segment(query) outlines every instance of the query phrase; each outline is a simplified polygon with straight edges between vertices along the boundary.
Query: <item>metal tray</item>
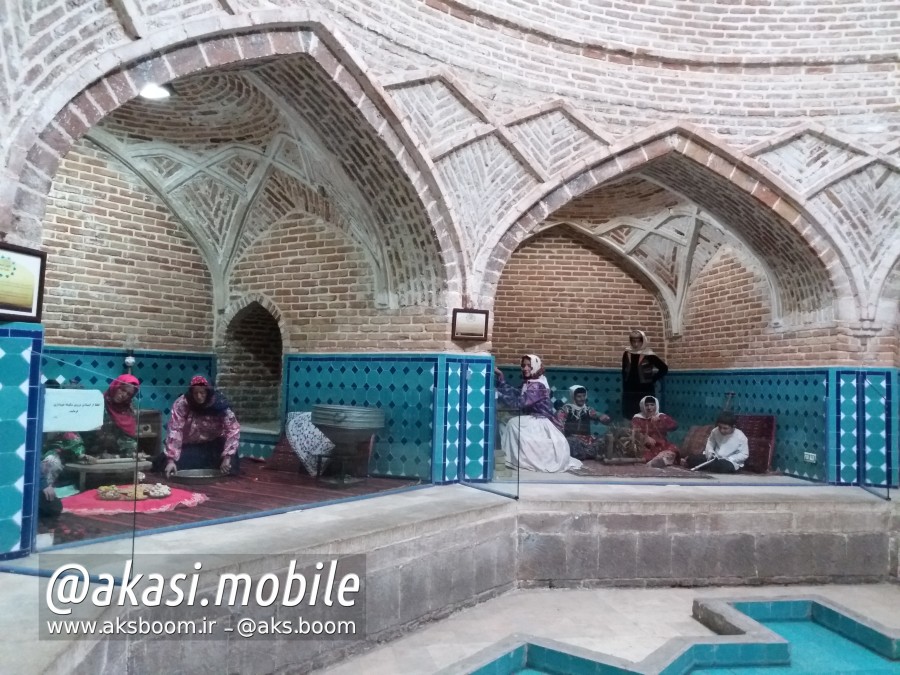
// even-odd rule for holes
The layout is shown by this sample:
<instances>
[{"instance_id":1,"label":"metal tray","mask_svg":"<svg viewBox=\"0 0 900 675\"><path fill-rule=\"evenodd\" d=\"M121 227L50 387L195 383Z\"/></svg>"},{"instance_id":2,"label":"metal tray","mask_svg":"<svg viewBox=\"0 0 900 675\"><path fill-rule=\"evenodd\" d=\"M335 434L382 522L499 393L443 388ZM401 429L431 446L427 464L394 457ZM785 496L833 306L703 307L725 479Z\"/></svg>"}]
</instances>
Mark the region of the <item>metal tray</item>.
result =
<instances>
[{"instance_id":1,"label":"metal tray","mask_svg":"<svg viewBox=\"0 0 900 675\"><path fill-rule=\"evenodd\" d=\"M219 469L192 469L188 470L179 470L168 479L172 481L187 484L200 484L216 482L224 477Z\"/></svg>"}]
</instances>

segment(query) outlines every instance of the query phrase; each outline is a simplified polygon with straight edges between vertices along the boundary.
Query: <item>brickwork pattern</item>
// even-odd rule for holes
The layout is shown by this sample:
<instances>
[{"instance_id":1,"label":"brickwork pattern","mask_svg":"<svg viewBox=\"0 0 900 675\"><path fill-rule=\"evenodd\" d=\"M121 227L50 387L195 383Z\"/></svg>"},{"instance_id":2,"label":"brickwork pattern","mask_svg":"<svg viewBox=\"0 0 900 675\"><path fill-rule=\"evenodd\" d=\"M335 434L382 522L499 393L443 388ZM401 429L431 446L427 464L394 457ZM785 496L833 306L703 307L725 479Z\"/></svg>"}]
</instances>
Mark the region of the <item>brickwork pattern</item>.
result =
<instances>
[{"instance_id":1,"label":"brickwork pattern","mask_svg":"<svg viewBox=\"0 0 900 675\"><path fill-rule=\"evenodd\" d=\"M282 318L285 350L294 352L430 350L448 348L445 313L438 309L414 308L379 310L374 307L374 275L366 256L357 244L333 226L312 216L292 215L273 225L267 237L256 242L236 266L230 285L233 301L244 295L256 294L270 298Z\"/></svg>"},{"instance_id":2,"label":"brickwork pattern","mask_svg":"<svg viewBox=\"0 0 900 675\"><path fill-rule=\"evenodd\" d=\"M617 261L567 228L554 228L527 241L514 253L506 267L497 292L492 342L497 363L516 364L523 353L536 353L550 366L619 367L629 331L635 328L643 329L659 355L665 356L662 312L654 296L625 272Z\"/></svg>"},{"instance_id":3,"label":"brickwork pattern","mask_svg":"<svg viewBox=\"0 0 900 675\"><path fill-rule=\"evenodd\" d=\"M896 337L889 335L863 343L843 326L812 327L793 331L774 331L771 327L771 305L765 279L760 269L748 266L744 257L727 247L721 248L692 285L686 306L683 337L668 343L669 365L678 369L722 369L782 366L805 366L826 363L890 363L897 346Z\"/></svg>"},{"instance_id":4,"label":"brickwork pattern","mask_svg":"<svg viewBox=\"0 0 900 675\"><path fill-rule=\"evenodd\" d=\"M194 245L158 198L125 167L84 140L63 161L49 199L44 231L48 257L43 318L47 343L58 345L80 345L122 347L127 336L134 336L140 349L208 351L211 347L212 323L211 285L208 272Z\"/></svg>"},{"instance_id":5,"label":"brickwork pattern","mask_svg":"<svg viewBox=\"0 0 900 675\"><path fill-rule=\"evenodd\" d=\"M282 345L279 327L273 316L257 302L253 302L238 313L231 321L216 350L218 358L217 384L227 395L238 418L242 423L261 422L278 419L280 414L279 402L281 387L282 363Z\"/></svg>"},{"instance_id":6,"label":"brickwork pattern","mask_svg":"<svg viewBox=\"0 0 900 675\"><path fill-rule=\"evenodd\" d=\"M432 0L428 4L465 20L491 21L498 26L513 26L534 36L540 35L566 43L606 46L634 53L639 50L663 57L692 57L716 62L736 60L738 53L752 62L793 61L812 56L833 60L880 55L887 58L900 48L900 33L896 19L897 3L846 2L838 8L824 0L804 0L788 3L738 1L722 3L711 0L694 0L673 5L663 0L619 0L603 3L544 0L523 5L512 0Z\"/></svg>"},{"instance_id":7,"label":"brickwork pattern","mask_svg":"<svg viewBox=\"0 0 900 675\"><path fill-rule=\"evenodd\" d=\"M844 42L846 25L830 21L831 10L808 0L803 13L760 5L717 6L697 1L646 35L634 24L617 31L634 45L589 42L586 38L609 11L627 13L628 3L589 11L573 19L553 1L537 5L554 17L538 31L529 15L503 18L512 5L498 3L493 16L481 1L399 0L387 6L320 0L299 12L292 0L231 0L215 5L189 0L172 5L142 5L136 18L126 6L69 5L33 11L14 6L4 87L25 94L22 105L0 111L9 133L4 141L5 181L0 196L0 230L21 243L40 242L44 195L69 144L134 95L144 82L172 80L243 61L269 92L287 84L272 103L305 119L370 203L380 249L370 253L376 307L418 304L425 315L459 292L478 305L491 307L503 266L514 249L566 203L606 181L638 172L695 202L746 244L750 254L763 262L777 298L772 319L800 329L829 323L851 341L886 340L898 313L878 297L900 248L880 244L896 241L891 195L897 190L899 113L896 95L900 65L883 33L893 1L848 7L856 22L853 48ZM43 58L54 36L67 36L57 55L71 70L51 72L39 92L22 85L22 54ZM234 211L234 194L197 175L182 198L197 212ZM662 288L676 285L671 245L635 248L635 258L653 259ZM198 241L209 265L213 241L232 263L241 256L216 218L205 222L210 235ZM828 25L828 32L811 52L791 22ZM733 16L748 26L776 26L734 41L725 34ZM99 30L76 45L69 34L90 19ZM233 156L221 170L238 177L253 163ZM142 30L171 27L140 43L128 43L137 23ZM259 32L253 26L298 24L306 29ZM435 100L446 106L451 134L438 133L445 119ZM159 171L172 171L171 156L155 159ZM711 21L723 28L722 37L704 34ZM718 53L720 39L736 46L733 54ZM308 54L266 63L271 55ZM878 250L874 271L861 267ZM552 24L562 16L567 24L565 35ZM656 49L642 42L652 33L659 39ZM230 294L216 290L217 310ZM87 53L103 55L83 68ZM793 39L792 53L778 51Z\"/></svg>"}]
</instances>

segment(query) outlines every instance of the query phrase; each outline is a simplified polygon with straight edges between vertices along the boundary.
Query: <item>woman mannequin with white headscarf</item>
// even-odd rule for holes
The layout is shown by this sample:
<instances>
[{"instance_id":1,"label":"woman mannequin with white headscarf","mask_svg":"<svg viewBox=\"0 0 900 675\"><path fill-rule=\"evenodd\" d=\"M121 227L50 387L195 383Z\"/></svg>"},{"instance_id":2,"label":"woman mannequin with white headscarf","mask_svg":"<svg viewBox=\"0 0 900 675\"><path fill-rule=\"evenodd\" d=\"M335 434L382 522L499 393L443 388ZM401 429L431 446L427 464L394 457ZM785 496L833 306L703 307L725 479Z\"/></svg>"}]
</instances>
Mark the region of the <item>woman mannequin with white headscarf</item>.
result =
<instances>
[{"instance_id":1,"label":"woman mannequin with white headscarf","mask_svg":"<svg viewBox=\"0 0 900 675\"><path fill-rule=\"evenodd\" d=\"M657 399L651 396L645 396L640 403L641 412L635 415L632 420L632 428L636 433L642 447L642 460L655 468L662 468L678 464L680 459L679 448L668 440L668 433L677 429L678 425L675 419L660 411Z\"/></svg>"},{"instance_id":2,"label":"woman mannequin with white headscarf","mask_svg":"<svg viewBox=\"0 0 900 675\"><path fill-rule=\"evenodd\" d=\"M629 336L629 346L622 355L622 415L627 420L632 419L634 415L641 412L640 401L646 396L655 396L655 383L667 374L668 366L650 348L645 334L639 330L633 330Z\"/></svg>"},{"instance_id":3,"label":"woman mannequin with white headscarf","mask_svg":"<svg viewBox=\"0 0 900 675\"><path fill-rule=\"evenodd\" d=\"M507 465L511 468L518 468L539 472L560 472L581 467L581 462L570 456L569 445L561 430L562 425L557 419L550 397L550 390L540 358L535 355L523 355L521 362L523 384L520 389L505 383L503 373L495 369L497 380L496 388L498 399L502 405L520 410L523 414L509 420L501 429L501 444L507 455Z\"/></svg>"}]
</instances>

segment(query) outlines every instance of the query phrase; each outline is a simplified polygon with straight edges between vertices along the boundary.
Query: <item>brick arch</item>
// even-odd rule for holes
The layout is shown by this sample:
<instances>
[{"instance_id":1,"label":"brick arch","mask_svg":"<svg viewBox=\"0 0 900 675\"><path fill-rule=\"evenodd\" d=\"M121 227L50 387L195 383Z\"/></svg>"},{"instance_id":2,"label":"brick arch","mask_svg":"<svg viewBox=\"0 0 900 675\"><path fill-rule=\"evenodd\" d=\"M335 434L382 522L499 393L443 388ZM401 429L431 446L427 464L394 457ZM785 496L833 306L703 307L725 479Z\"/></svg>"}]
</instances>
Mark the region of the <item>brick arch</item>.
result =
<instances>
[{"instance_id":1,"label":"brick arch","mask_svg":"<svg viewBox=\"0 0 900 675\"><path fill-rule=\"evenodd\" d=\"M805 211L803 199L759 163L738 153L698 129L681 125L657 126L612 146L585 163L588 167L563 176L551 187L530 195L496 229L477 256L472 268L480 273L469 284L479 290L479 303L491 307L501 271L517 245L543 227L549 216L574 199L614 179L636 174L658 184L708 211L749 248L754 255L764 261L775 277L773 281L786 325L828 322L838 319L857 321L862 311L859 286L847 272L850 266L824 229Z\"/></svg>"},{"instance_id":2,"label":"brick arch","mask_svg":"<svg viewBox=\"0 0 900 675\"><path fill-rule=\"evenodd\" d=\"M217 322L215 344L218 344L233 321L253 304L259 305L272 316L278 326L283 345L288 344L288 338L287 327L281 311L272 299L260 293L248 293L232 301L219 318Z\"/></svg>"},{"instance_id":3,"label":"brick arch","mask_svg":"<svg viewBox=\"0 0 900 675\"><path fill-rule=\"evenodd\" d=\"M372 81L348 45L317 12L275 10L220 18L211 32L209 19L185 23L178 31L164 30L139 41L101 55L94 71L73 75L56 89L51 100L25 124L11 146L16 149L9 164L12 181L6 193L0 193L0 237L32 245L41 241L41 221L57 166L77 140L111 112L134 98L146 83L162 84L192 74L289 55L305 55L313 58L324 73L324 79L338 86L370 126L369 130L386 148L418 202L414 206L429 225L438 256L430 262L435 270L434 288L426 289L421 294L430 304L455 306L465 294L465 264L459 232L433 176L433 163L414 143L406 122L381 87ZM408 265L422 264L421 250ZM390 255L399 265L405 264L394 251Z\"/></svg>"},{"instance_id":4,"label":"brick arch","mask_svg":"<svg viewBox=\"0 0 900 675\"><path fill-rule=\"evenodd\" d=\"M676 296L660 282L658 278L637 260L623 253L604 240L574 223L560 220L547 227L543 227L530 235L523 244L539 235L548 233L561 234L598 252L611 260L649 293L657 301L663 320L663 324L667 334L680 334L682 322Z\"/></svg>"}]
</instances>

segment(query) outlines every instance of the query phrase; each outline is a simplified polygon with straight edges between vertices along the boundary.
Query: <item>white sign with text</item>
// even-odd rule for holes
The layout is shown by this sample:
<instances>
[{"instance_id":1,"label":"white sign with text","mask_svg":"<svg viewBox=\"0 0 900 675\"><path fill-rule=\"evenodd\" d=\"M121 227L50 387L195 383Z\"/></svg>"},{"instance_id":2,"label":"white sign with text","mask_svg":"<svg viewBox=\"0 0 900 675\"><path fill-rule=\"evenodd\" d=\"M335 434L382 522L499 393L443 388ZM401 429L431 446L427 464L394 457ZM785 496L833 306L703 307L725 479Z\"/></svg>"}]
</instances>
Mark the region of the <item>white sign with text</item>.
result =
<instances>
[{"instance_id":1,"label":"white sign with text","mask_svg":"<svg viewBox=\"0 0 900 675\"><path fill-rule=\"evenodd\" d=\"M104 403L103 392L96 390L49 389L45 390L44 422L43 432L87 431L100 428L103 422L104 412Z\"/></svg>"}]
</instances>

